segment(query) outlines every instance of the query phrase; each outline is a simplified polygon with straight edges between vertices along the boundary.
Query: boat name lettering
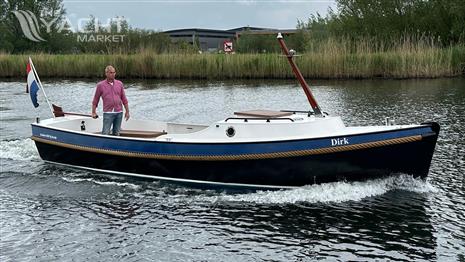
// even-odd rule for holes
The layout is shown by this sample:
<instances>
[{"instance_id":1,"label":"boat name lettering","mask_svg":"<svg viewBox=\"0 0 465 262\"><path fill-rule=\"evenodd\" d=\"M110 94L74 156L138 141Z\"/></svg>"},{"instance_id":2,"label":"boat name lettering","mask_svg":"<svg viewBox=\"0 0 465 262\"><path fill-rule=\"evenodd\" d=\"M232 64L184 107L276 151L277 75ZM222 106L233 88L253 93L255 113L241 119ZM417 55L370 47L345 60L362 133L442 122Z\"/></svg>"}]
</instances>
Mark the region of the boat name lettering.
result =
<instances>
[{"instance_id":1,"label":"boat name lettering","mask_svg":"<svg viewBox=\"0 0 465 262\"><path fill-rule=\"evenodd\" d=\"M58 137L47 134L40 133L39 135L42 137L48 138L51 139L56 140L57 138Z\"/></svg>"},{"instance_id":2,"label":"boat name lettering","mask_svg":"<svg viewBox=\"0 0 465 262\"><path fill-rule=\"evenodd\" d=\"M335 139L331 139L331 146L335 146L346 145L350 144L348 139L346 138L333 138Z\"/></svg>"}]
</instances>

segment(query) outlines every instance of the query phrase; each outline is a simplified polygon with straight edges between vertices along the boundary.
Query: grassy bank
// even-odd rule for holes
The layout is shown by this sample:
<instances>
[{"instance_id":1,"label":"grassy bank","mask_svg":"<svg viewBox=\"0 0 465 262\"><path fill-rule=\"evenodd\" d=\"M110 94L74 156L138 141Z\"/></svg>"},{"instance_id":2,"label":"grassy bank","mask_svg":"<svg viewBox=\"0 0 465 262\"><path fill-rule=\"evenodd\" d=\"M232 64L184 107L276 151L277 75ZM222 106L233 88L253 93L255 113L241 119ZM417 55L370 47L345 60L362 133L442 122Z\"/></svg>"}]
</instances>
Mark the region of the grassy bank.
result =
<instances>
[{"instance_id":1,"label":"grassy bank","mask_svg":"<svg viewBox=\"0 0 465 262\"><path fill-rule=\"evenodd\" d=\"M31 55L40 77L67 78L102 78L105 65L112 64L116 66L119 78L197 79L226 79L271 78L275 79L294 78L286 59L278 54L237 54L233 55L215 54L162 54L158 55L148 52L143 52L138 54L128 55L106 55L90 54L68 55L35 54ZM354 51L334 43L326 46L322 49L307 52L296 58L297 63L305 77L316 79L318 78L333 79L368 78L378 77L387 78L428 78L458 76L465 72L465 46L461 45L446 48L424 47L400 47L387 51L375 51L362 48L358 48ZM0 78L25 77L25 67L28 55L18 55L0 54Z\"/></svg>"}]
</instances>

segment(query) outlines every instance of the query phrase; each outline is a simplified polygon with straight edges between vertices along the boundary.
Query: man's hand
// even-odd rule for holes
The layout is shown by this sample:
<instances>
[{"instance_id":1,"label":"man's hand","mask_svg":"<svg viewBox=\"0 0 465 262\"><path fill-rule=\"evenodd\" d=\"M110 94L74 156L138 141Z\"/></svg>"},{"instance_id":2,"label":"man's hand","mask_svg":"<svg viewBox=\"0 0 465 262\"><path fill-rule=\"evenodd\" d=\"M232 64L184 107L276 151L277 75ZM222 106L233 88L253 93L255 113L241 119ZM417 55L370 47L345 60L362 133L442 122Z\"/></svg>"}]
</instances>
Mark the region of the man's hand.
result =
<instances>
[{"instance_id":1,"label":"man's hand","mask_svg":"<svg viewBox=\"0 0 465 262\"><path fill-rule=\"evenodd\" d=\"M125 114L125 119L127 122L130 117L129 111L126 111Z\"/></svg>"},{"instance_id":2,"label":"man's hand","mask_svg":"<svg viewBox=\"0 0 465 262\"><path fill-rule=\"evenodd\" d=\"M92 112L92 118L94 119L98 118L98 115L94 112Z\"/></svg>"}]
</instances>

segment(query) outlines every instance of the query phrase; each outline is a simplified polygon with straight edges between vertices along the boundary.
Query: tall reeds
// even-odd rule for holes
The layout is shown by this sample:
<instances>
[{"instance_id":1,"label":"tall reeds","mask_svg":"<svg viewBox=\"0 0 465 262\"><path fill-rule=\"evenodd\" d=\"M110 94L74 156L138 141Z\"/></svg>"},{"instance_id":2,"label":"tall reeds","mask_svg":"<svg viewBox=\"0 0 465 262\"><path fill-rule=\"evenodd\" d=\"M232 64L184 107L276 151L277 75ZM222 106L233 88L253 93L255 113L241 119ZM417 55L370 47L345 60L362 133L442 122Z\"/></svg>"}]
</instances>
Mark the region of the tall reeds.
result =
<instances>
[{"instance_id":1,"label":"tall reeds","mask_svg":"<svg viewBox=\"0 0 465 262\"><path fill-rule=\"evenodd\" d=\"M122 54L109 55L91 54L62 55L44 54L30 54L41 77L72 78L98 78L103 76L103 70L106 65L113 64L117 69L119 77L124 78L194 79L230 79L269 78L280 79L294 77L284 57L276 53L244 54L227 55L223 54L194 54L180 53L158 54L148 51L142 51L141 53L128 55ZM380 77L385 78L423 78L446 77L461 75L465 73L465 44L446 47L442 47L432 39L412 39L408 37L388 45L365 39L355 41L347 39L327 38L317 43L311 42L307 43L307 51L295 58L304 76L310 78L339 78L343 79ZM25 66L29 55L20 55L0 54L0 78L25 76Z\"/></svg>"}]
</instances>

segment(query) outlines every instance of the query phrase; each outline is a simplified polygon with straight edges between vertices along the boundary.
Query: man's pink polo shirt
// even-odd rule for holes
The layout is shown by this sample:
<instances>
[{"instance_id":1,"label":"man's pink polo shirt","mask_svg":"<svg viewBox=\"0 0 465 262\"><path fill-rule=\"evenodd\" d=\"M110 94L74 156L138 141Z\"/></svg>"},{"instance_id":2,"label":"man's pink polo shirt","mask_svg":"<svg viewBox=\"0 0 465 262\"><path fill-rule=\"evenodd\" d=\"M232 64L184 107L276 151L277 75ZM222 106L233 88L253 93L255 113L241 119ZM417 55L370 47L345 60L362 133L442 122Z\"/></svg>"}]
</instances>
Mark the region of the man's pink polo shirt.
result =
<instances>
[{"instance_id":1,"label":"man's pink polo shirt","mask_svg":"<svg viewBox=\"0 0 465 262\"><path fill-rule=\"evenodd\" d=\"M115 79L112 86L106 79L98 83L95 93L94 98L92 103L97 107L101 96L102 97L103 103L103 112L122 112L122 104L128 104L128 101L126 97L123 85L121 81Z\"/></svg>"}]
</instances>

